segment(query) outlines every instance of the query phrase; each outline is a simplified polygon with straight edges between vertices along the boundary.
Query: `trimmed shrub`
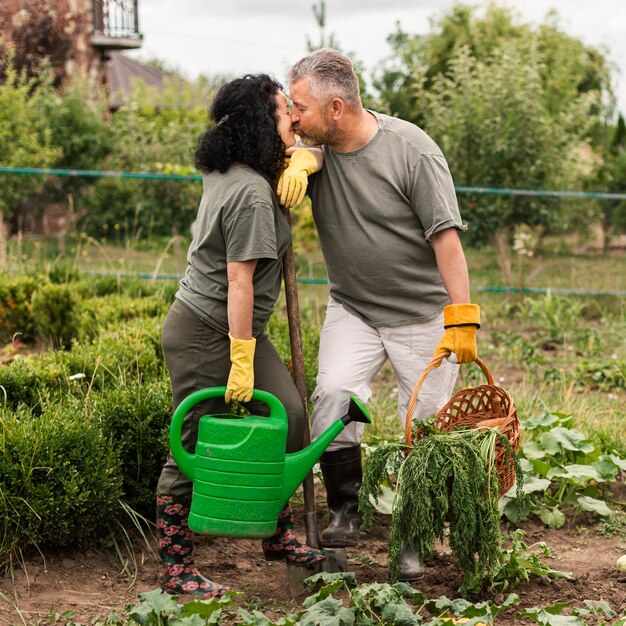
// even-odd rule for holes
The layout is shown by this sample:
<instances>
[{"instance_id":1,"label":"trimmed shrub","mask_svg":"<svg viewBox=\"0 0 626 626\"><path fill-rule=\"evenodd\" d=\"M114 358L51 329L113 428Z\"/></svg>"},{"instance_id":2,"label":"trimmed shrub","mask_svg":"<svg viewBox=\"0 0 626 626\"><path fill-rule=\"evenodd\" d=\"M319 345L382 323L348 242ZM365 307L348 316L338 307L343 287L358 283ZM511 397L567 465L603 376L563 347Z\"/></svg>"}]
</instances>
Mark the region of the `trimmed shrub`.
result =
<instances>
[{"instance_id":1,"label":"trimmed shrub","mask_svg":"<svg viewBox=\"0 0 626 626\"><path fill-rule=\"evenodd\" d=\"M140 298L136 298L121 294L116 294L101 298L83 299L80 326L78 333L81 340L91 340L100 335L104 329L114 323L127 321L138 318L160 318L164 317L169 307L169 303L165 301L160 295L151 295Z\"/></svg>"},{"instance_id":2,"label":"trimmed shrub","mask_svg":"<svg viewBox=\"0 0 626 626\"><path fill-rule=\"evenodd\" d=\"M109 532L119 512L119 500L122 494L122 483L119 457L112 441L104 435L99 425L85 414L82 401L69 397L62 403L50 403L36 419L25 407L15 413L3 412L1 448L3 471L0 504L4 527L0 540L0 566L6 566L18 549L20 553L37 548L79 548L88 545Z\"/></svg>"},{"instance_id":3,"label":"trimmed shrub","mask_svg":"<svg viewBox=\"0 0 626 626\"><path fill-rule=\"evenodd\" d=\"M107 333L90 342L76 343L70 351L49 351L40 355L31 355L19 358L8 365L0 367L0 386L4 391L0 397L8 408L15 408L22 403L27 406L37 414L46 400L67 395L83 399L91 385L94 391L122 384L129 384L137 380L148 381L163 378L165 374L163 355L160 342L161 320L140 318L131 322L108 327Z\"/></svg>"},{"instance_id":4,"label":"trimmed shrub","mask_svg":"<svg viewBox=\"0 0 626 626\"><path fill-rule=\"evenodd\" d=\"M33 294L37 287L36 278L27 276L9 277L4 274L0 274L0 339L3 343L11 340L12 336L19 333L20 339L26 342L34 340L36 328L32 312L31 299Z\"/></svg>"},{"instance_id":5,"label":"trimmed shrub","mask_svg":"<svg viewBox=\"0 0 626 626\"><path fill-rule=\"evenodd\" d=\"M37 334L43 341L54 348L69 348L73 339L77 338L80 321L80 302L73 288L66 285L46 284L37 289L32 298L32 313L35 323Z\"/></svg>"},{"instance_id":6,"label":"trimmed shrub","mask_svg":"<svg viewBox=\"0 0 626 626\"><path fill-rule=\"evenodd\" d=\"M168 431L172 413L171 398L171 387L167 379L144 384L136 382L130 385L118 385L106 391L95 394L90 398L89 409L93 419L99 423L102 429L111 440L120 458L124 499L132 508L151 518L153 514L156 486L160 471L168 452Z\"/></svg>"},{"instance_id":7,"label":"trimmed shrub","mask_svg":"<svg viewBox=\"0 0 626 626\"><path fill-rule=\"evenodd\" d=\"M52 388L58 393L64 393L68 384L67 373L62 364L58 363L44 364L38 357L29 356L16 359L11 364L0 367L0 387L2 391L2 404L8 408L14 409L23 404L35 414L41 413L41 406L44 400L49 398Z\"/></svg>"},{"instance_id":8,"label":"trimmed shrub","mask_svg":"<svg viewBox=\"0 0 626 626\"><path fill-rule=\"evenodd\" d=\"M46 275L49 282L55 284L65 285L69 283L76 283L81 280L82 274L79 269L75 267L72 263L58 261L49 266L46 271Z\"/></svg>"}]
</instances>

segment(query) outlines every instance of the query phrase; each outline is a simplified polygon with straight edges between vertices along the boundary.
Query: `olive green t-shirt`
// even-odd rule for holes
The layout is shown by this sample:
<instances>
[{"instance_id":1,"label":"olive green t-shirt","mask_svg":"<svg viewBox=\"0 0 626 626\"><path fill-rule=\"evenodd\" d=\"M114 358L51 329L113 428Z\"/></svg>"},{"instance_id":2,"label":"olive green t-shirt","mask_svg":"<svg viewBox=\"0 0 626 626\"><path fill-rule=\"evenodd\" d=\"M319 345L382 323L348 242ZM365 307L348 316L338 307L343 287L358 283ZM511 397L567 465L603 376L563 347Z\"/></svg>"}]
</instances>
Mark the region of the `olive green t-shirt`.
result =
<instances>
[{"instance_id":1,"label":"olive green t-shirt","mask_svg":"<svg viewBox=\"0 0 626 626\"><path fill-rule=\"evenodd\" d=\"M291 240L290 228L280 209L268 179L248 166L235 163L226 173L212 172L203 176L203 193L197 216L194 236L188 252L186 271L176 296L211 327L220 332L228 333L227 300L228 294L227 263L259 259L253 277L254 297L253 320L253 333L255 337L261 333L273 311L280 291L282 276L282 258Z\"/></svg>"},{"instance_id":2,"label":"olive green t-shirt","mask_svg":"<svg viewBox=\"0 0 626 626\"><path fill-rule=\"evenodd\" d=\"M418 127L402 120L373 112L379 123L379 130L369 143L354 152L340 153L324 145L324 166L313 178L310 189L314 217L328 273L331 296L371 326L391 326L429 321L450 301L438 270L434 252L429 240L432 234L451 227L460 230L465 230L459 211L452 179L445 158L436 143Z\"/></svg>"}]
</instances>

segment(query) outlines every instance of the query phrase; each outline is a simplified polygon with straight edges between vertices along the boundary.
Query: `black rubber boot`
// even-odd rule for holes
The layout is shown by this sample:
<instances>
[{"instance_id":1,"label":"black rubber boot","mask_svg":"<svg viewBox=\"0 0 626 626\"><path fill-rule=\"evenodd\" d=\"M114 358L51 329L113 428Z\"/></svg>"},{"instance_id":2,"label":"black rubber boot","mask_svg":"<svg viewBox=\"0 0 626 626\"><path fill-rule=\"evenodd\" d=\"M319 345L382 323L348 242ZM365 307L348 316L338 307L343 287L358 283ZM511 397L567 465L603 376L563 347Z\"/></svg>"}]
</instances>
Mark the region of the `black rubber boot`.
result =
<instances>
[{"instance_id":1,"label":"black rubber boot","mask_svg":"<svg viewBox=\"0 0 626 626\"><path fill-rule=\"evenodd\" d=\"M321 536L322 546L338 548L355 545L359 538L359 529L361 517L358 511L358 495L362 480L361 447L358 445L324 453L320 459L320 464L327 495L327 501L330 514L330 523Z\"/></svg>"},{"instance_id":2,"label":"black rubber boot","mask_svg":"<svg viewBox=\"0 0 626 626\"><path fill-rule=\"evenodd\" d=\"M398 578L399 581L409 582L420 579L424 573L424 567L420 560L417 550L414 550L408 543L406 539L402 540L400 554L400 572Z\"/></svg>"}]
</instances>

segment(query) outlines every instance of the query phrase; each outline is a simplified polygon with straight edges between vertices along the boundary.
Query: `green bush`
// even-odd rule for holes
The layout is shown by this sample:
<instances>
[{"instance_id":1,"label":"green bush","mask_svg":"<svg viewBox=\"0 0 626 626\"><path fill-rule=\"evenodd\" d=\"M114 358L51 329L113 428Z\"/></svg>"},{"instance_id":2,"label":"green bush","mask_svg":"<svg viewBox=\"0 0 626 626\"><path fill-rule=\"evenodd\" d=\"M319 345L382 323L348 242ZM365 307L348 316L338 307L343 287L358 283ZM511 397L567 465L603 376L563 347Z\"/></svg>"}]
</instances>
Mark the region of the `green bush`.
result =
<instances>
[{"instance_id":1,"label":"green bush","mask_svg":"<svg viewBox=\"0 0 626 626\"><path fill-rule=\"evenodd\" d=\"M84 289L83 293L84 297L101 297L116 294L121 295L123 294L135 298L142 298L148 296L157 295L169 303L171 303L178 288L178 281L172 280L157 282L138 278L124 277L117 275L104 275L92 277L82 285Z\"/></svg>"},{"instance_id":2,"label":"green bush","mask_svg":"<svg viewBox=\"0 0 626 626\"><path fill-rule=\"evenodd\" d=\"M32 341L35 337L35 323L33 317L31 303L31 297L37 286L36 278L25 276L11 277L0 273L0 340L4 343L11 340L11 337L17 333L22 341Z\"/></svg>"},{"instance_id":3,"label":"green bush","mask_svg":"<svg viewBox=\"0 0 626 626\"><path fill-rule=\"evenodd\" d=\"M169 308L169 303L159 295L152 295L140 298L136 298L126 295L119 295L115 294L104 298L93 298L82 301L82 308L80 326L78 333L81 340L90 340L100 335L102 331L112 324L139 318L150 318L163 317Z\"/></svg>"},{"instance_id":4,"label":"green bush","mask_svg":"<svg viewBox=\"0 0 626 626\"><path fill-rule=\"evenodd\" d=\"M3 167L30 167L43 168L50 167L58 157L60 151L52 145L50 128L41 113L40 105L42 89L13 68L11 63L0 80L0 151ZM40 188L41 180L36 176L3 175L0 187L0 217L8 222L21 208Z\"/></svg>"},{"instance_id":5,"label":"green bush","mask_svg":"<svg viewBox=\"0 0 626 626\"><path fill-rule=\"evenodd\" d=\"M2 404L9 408L15 408L21 404L31 408L38 404L38 396L41 391L42 386L38 373L33 365L33 361L29 358L19 358L8 365L0 366L0 387Z\"/></svg>"},{"instance_id":6,"label":"green bush","mask_svg":"<svg viewBox=\"0 0 626 626\"><path fill-rule=\"evenodd\" d=\"M72 287L65 285L48 284L41 286L32 296L32 313L35 323L37 334L44 342L55 348L69 348L73 339L77 338L80 321L80 302Z\"/></svg>"},{"instance_id":7,"label":"green bush","mask_svg":"<svg viewBox=\"0 0 626 626\"><path fill-rule=\"evenodd\" d=\"M108 325L105 333L98 336L92 342L77 344L67 358L73 373L84 372L89 379L94 378L94 383L98 386L117 384L121 381L141 380L146 381L162 377L164 370L164 363L161 345L161 337L162 317L156 318L139 318L126 322Z\"/></svg>"},{"instance_id":8,"label":"green bush","mask_svg":"<svg viewBox=\"0 0 626 626\"><path fill-rule=\"evenodd\" d=\"M65 285L69 283L76 283L82 278L82 274L79 269L74 266L76 265L66 262L57 262L50 265L46 270L46 275L49 283Z\"/></svg>"},{"instance_id":9,"label":"green bush","mask_svg":"<svg viewBox=\"0 0 626 626\"><path fill-rule=\"evenodd\" d=\"M89 409L93 420L97 421L102 429L111 440L120 458L124 500L134 509L151 518L153 513L156 484L168 450L168 431L172 409L170 380L160 380L145 384L135 382L130 385L119 385L90 397Z\"/></svg>"},{"instance_id":10,"label":"green bush","mask_svg":"<svg viewBox=\"0 0 626 626\"><path fill-rule=\"evenodd\" d=\"M0 502L2 522L4 526L0 541L0 566L5 566L18 551L22 554L35 548L75 548L85 546L107 534L119 513L119 500L122 494L122 483L119 457L112 441L103 432L100 426L86 415L81 401L67 396L64 402L55 402L46 406L41 415L34 417L25 407L14 413L4 410L0 444L3 469Z\"/></svg>"},{"instance_id":11,"label":"green bush","mask_svg":"<svg viewBox=\"0 0 626 626\"><path fill-rule=\"evenodd\" d=\"M5 405L11 409L23 404L37 414L46 400L67 395L83 399L89 389L98 390L131 383L137 380L146 381L162 379L165 374L163 356L160 341L161 318L152 319L140 318L131 322L109 325L105 334L97 337L92 341L76 342L71 350L65 351L52 350L40 355L30 355L19 358L7 365L0 367L0 385Z\"/></svg>"}]
</instances>

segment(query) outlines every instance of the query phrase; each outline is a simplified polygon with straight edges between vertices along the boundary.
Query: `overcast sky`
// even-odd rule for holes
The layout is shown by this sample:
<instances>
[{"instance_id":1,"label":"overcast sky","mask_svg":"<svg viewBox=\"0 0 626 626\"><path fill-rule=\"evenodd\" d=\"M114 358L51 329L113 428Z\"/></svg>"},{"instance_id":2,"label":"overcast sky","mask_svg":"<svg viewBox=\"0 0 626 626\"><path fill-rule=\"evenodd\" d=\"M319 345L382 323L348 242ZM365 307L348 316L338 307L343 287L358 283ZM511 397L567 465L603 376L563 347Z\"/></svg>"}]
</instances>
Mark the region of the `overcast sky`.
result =
<instances>
[{"instance_id":1,"label":"overcast sky","mask_svg":"<svg viewBox=\"0 0 626 626\"><path fill-rule=\"evenodd\" d=\"M314 0L285 2L281 0L142 0L138 3L140 31L144 34L144 46L131 55L146 59L156 57L176 67L191 79L202 74L226 73L236 76L249 72L267 72L285 84L287 68L306 53L307 35L316 45L319 41L320 32L312 10ZM342 50L362 62L366 68L366 78L391 52L386 37L396 30L397 21L405 32L423 34L429 31L429 18L440 15L454 4L454 0L326 0L326 35L333 34ZM551 7L560 15L562 29L594 46L604 46L611 61L616 65L615 82L621 111L626 113L626 0L522 0L508 5L516 10L523 22L540 23ZM486 1L480 0L470 4L487 5Z\"/></svg>"}]
</instances>

